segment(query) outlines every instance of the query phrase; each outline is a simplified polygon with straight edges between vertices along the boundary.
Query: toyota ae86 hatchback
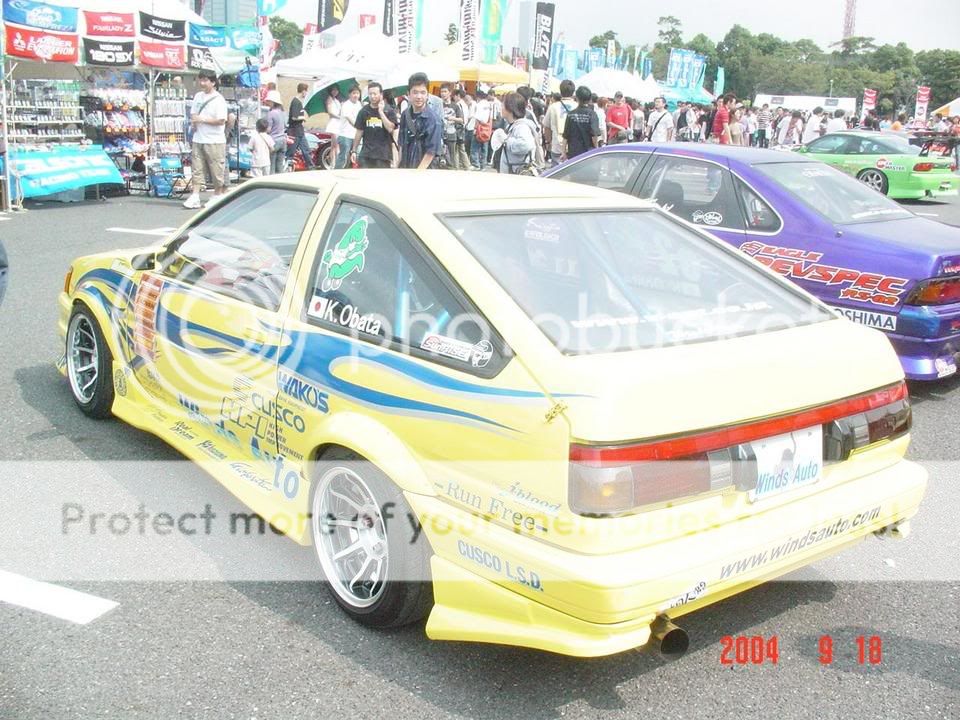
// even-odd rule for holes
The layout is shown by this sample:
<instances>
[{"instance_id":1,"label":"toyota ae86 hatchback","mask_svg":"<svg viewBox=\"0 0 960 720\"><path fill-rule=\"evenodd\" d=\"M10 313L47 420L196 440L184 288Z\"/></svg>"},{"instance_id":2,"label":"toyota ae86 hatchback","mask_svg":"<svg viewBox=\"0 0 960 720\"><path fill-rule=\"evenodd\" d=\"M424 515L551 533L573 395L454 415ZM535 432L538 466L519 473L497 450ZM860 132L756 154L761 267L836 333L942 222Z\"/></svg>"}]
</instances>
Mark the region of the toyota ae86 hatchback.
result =
<instances>
[{"instance_id":1,"label":"toyota ae86 hatchback","mask_svg":"<svg viewBox=\"0 0 960 720\"><path fill-rule=\"evenodd\" d=\"M236 497L298 543L311 546L336 603L358 621L383 628L427 618L428 637L521 645L579 656L607 655L673 636L673 649L687 639L670 620L848 547L871 534L902 536L925 491L926 471L905 459L912 414L900 364L882 333L849 322L748 257L643 201L599 189L518 177L397 171L343 171L252 181L198 215L159 246L78 258L69 269L58 305L65 352L60 364L79 409L92 417L114 416L160 437L213 474Z\"/></svg>"}]
</instances>

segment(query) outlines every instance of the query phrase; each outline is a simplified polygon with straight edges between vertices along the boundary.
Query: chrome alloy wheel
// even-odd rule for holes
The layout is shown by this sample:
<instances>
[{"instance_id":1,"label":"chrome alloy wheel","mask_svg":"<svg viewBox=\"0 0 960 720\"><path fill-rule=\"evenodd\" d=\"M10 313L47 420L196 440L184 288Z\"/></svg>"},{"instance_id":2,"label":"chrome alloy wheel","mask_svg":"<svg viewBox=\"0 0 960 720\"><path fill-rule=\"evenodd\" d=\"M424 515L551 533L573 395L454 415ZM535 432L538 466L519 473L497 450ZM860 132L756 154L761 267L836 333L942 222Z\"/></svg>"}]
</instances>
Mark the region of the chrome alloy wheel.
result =
<instances>
[{"instance_id":1,"label":"chrome alloy wheel","mask_svg":"<svg viewBox=\"0 0 960 720\"><path fill-rule=\"evenodd\" d=\"M68 375L74 396L83 404L92 403L99 378L99 350L93 327L86 314L78 313L72 317L67 334L67 350L66 355Z\"/></svg>"},{"instance_id":2,"label":"chrome alloy wheel","mask_svg":"<svg viewBox=\"0 0 960 720\"><path fill-rule=\"evenodd\" d=\"M369 487L357 473L343 466L330 467L319 479L312 506L312 522L315 547L325 575L336 594L347 604L356 608L366 608L372 606L383 595L388 564L388 545L385 526L378 502Z\"/></svg>"},{"instance_id":3,"label":"chrome alloy wheel","mask_svg":"<svg viewBox=\"0 0 960 720\"><path fill-rule=\"evenodd\" d=\"M884 178L882 174L875 170L867 170L861 174L860 179L864 184L878 192L884 193Z\"/></svg>"}]
</instances>

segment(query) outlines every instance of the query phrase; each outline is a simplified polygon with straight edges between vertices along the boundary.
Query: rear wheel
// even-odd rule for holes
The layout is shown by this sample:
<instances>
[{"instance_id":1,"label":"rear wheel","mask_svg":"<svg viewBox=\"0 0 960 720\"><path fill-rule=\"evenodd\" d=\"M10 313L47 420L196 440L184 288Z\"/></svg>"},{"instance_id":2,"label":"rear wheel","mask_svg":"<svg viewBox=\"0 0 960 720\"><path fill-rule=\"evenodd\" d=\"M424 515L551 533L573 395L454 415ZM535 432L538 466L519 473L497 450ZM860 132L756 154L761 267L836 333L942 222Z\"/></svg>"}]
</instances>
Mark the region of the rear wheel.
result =
<instances>
[{"instance_id":1,"label":"rear wheel","mask_svg":"<svg viewBox=\"0 0 960 720\"><path fill-rule=\"evenodd\" d=\"M67 374L74 399L81 411L93 418L105 418L110 416L114 397L114 386L111 374L113 362L112 355L96 320L88 309L82 305L77 305L72 314L68 326L65 351Z\"/></svg>"},{"instance_id":2,"label":"rear wheel","mask_svg":"<svg viewBox=\"0 0 960 720\"><path fill-rule=\"evenodd\" d=\"M331 595L345 612L358 622L375 627L394 627L418 621L425 617L433 603L432 588L429 572L430 548L416 517L404 498L402 491L370 462L344 449L328 452L317 464L311 506L313 543Z\"/></svg>"},{"instance_id":3,"label":"rear wheel","mask_svg":"<svg viewBox=\"0 0 960 720\"><path fill-rule=\"evenodd\" d=\"M860 172L857 177L861 182L882 194L886 195L888 190L888 181L884 173L874 169L868 169Z\"/></svg>"},{"instance_id":4,"label":"rear wheel","mask_svg":"<svg viewBox=\"0 0 960 720\"><path fill-rule=\"evenodd\" d=\"M329 146L321 152L321 161L322 165L325 170L333 170L335 165L335 158L333 146Z\"/></svg>"}]
</instances>

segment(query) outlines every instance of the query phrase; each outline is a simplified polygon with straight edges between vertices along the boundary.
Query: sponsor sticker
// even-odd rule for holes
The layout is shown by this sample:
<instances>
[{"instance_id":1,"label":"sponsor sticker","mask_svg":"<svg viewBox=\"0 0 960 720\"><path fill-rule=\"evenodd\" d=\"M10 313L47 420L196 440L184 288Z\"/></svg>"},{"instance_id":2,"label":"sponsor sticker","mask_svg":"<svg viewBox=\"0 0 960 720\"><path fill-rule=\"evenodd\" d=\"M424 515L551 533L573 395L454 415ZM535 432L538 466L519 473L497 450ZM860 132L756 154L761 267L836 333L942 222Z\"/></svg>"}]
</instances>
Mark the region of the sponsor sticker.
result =
<instances>
[{"instance_id":1,"label":"sponsor sticker","mask_svg":"<svg viewBox=\"0 0 960 720\"><path fill-rule=\"evenodd\" d=\"M354 305L331 299L322 295L313 295L307 309L307 315L313 318L336 324L349 329L374 335L380 335L382 324L381 317L373 313L362 314Z\"/></svg>"},{"instance_id":2,"label":"sponsor sticker","mask_svg":"<svg viewBox=\"0 0 960 720\"><path fill-rule=\"evenodd\" d=\"M935 361L935 369L937 373L937 377L942 379L943 378L951 376L957 372L957 366L952 360L941 358L937 358Z\"/></svg>"},{"instance_id":3,"label":"sponsor sticker","mask_svg":"<svg viewBox=\"0 0 960 720\"><path fill-rule=\"evenodd\" d=\"M116 393L122 397L126 397L127 393L127 384L125 371L122 369L117 369L114 374L114 382Z\"/></svg>"},{"instance_id":4,"label":"sponsor sticker","mask_svg":"<svg viewBox=\"0 0 960 720\"><path fill-rule=\"evenodd\" d=\"M321 259L321 288L323 292L339 289L344 279L353 273L361 273L365 265L365 252L369 244L367 233L369 218L365 216L355 221L346 231L337 243L325 251Z\"/></svg>"},{"instance_id":5,"label":"sponsor sticker","mask_svg":"<svg viewBox=\"0 0 960 720\"><path fill-rule=\"evenodd\" d=\"M855 323L888 332L895 332L897 327L898 316L890 314L876 312L869 310L862 310L849 308L833 307L834 310L847 319Z\"/></svg>"},{"instance_id":6,"label":"sponsor sticker","mask_svg":"<svg viewBox=\"0 0 960 720\"><path fill-rule=\"evenodd\" d=\"M487 341L481 341L475 344L436 334L427 334L420 345L422 349L437 355L458 360L465 363L469 362L473 367L482 368L488 365L493 353L492 345Z\"/></svg>"},{"instance_id":7,"label":"sponsor sticker","mask_svg":"<svg viewBox=\"0 0 960 720\"><path fill-rule=\"evenodd\" d=\"M692 602L703 596L706 592L707 584L706 580L701 580L685 592L680 594L673 598L664 605L660 610L667 610L681 606Z\"/></svg>"},{"instance_id":8,"label":"sponsor sticker","mask_svg":"<svg viewBox=\"0 0 960 720\"><path fill-rule=\"evenodd\" d=\"M886 169L889 163L888 159L884 158L879 158L876 162L876 167L879 169Z\"/></svg>"}]
</instances>

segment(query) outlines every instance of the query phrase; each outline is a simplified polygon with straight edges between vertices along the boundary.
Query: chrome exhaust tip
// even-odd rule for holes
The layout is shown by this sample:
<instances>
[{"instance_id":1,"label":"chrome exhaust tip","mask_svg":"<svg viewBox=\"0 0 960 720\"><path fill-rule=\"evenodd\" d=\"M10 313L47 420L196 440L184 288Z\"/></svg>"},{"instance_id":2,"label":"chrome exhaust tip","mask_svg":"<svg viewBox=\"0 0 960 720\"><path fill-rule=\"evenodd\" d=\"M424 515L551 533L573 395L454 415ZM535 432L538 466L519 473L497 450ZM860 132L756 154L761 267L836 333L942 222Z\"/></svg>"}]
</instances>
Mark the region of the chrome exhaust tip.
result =
<instances>
[{"instance_id":1,"label":"chrome exhaust tip","mask_svg":"<svg viewBox=\"0 0 960 720\"><path fill-rule=\"evenodd\" d=\"M660 655L669 660L677 659L686 653L689 647L689 636L684 630L673 623L665 615L657 617L651 625L651 637L650 642L654 644Z\"/></svg>"}]
</instances>

